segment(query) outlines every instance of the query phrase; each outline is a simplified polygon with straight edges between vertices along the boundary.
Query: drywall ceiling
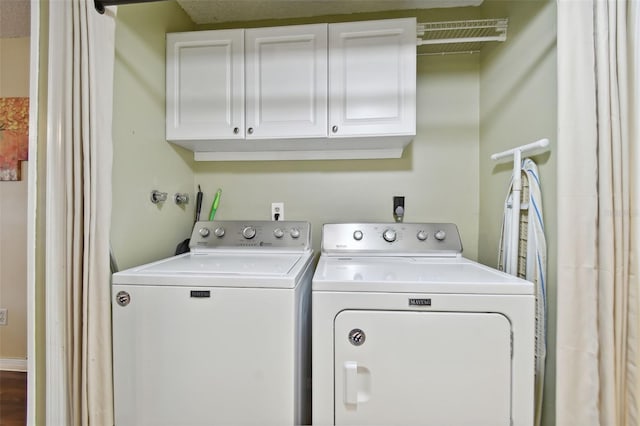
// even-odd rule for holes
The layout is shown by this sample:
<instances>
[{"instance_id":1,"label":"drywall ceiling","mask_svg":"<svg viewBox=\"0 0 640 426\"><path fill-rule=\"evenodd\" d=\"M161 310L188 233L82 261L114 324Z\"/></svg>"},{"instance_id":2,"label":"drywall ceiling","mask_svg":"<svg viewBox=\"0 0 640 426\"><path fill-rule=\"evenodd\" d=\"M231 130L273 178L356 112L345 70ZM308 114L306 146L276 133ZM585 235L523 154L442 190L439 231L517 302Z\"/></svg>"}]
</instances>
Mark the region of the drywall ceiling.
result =
<instances>
[{"instance_id":1,"label":"drywall ceiling","mask_svg":"<svg viewBox=\"0 0 640 426\"><path fill-rule=\"evenodd\" d=\"M480 5L483 0L176 0L196 24L206 24L286 18L299 18L328 15L333 15L396 10L408 10L474 6Z\"/></svg>"},{"instance_id":2,"label":"drywall ceiling","mask_svg":"<svg viewBox=\"0 0 640 426\"><path fill-rule=\"evenodd\" d=\"M0 0L0 38L30 37L30 0Z\"/></svg>"},{"instance_id":3,"label":"drywall ceiling","mask_svg":"<svg viewBox=\"0 0 640 426\"><path fill-rule=\"evenodd\" d=\"M206 24L270 19L301 18L316 16L346 14L395 10L412 10L472 6L479 6L483 0L178 0L178 2L196 24ZM0 38L28 37L30 33L30 0L0 0Z\"/></svg>"}]
</instances>

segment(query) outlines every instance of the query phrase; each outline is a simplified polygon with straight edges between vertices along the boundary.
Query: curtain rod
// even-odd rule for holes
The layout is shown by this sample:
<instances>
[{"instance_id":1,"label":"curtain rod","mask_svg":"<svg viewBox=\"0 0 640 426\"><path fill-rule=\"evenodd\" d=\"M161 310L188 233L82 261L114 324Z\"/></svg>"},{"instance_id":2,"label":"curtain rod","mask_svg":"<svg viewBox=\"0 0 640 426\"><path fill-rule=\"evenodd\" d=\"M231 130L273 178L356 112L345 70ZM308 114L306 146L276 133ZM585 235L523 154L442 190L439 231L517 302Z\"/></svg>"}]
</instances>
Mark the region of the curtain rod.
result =
<instances>
[{"instance_id":1,"label":"curtain rod","mask_svg":"<svg viewBox=\"0 0 640 426\"><path fill-rule=\"evenodd\" d=\"M160 1L165 1L163 0L94 0L94 4L95 8L100 14L104 14L106 6L122 5L151 2Z\"/></svg>"}]
</instances>

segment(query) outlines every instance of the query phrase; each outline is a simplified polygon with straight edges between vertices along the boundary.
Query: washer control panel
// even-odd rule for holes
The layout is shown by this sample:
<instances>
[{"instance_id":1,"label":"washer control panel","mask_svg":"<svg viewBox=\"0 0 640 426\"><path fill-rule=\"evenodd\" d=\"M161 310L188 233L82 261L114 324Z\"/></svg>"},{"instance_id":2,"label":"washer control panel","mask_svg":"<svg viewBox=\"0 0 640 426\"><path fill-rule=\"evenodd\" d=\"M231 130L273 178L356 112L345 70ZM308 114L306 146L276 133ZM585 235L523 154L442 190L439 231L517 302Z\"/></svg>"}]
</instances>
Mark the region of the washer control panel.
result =
<instances>
[{"instance_id":1,"label":"washer control panel","mask_svg":"<svg viewBox=\"0 0 640 426\"><path fill-rule=\"evenodd\" d=\"M342 223L338 224L324 224L322 234L322 252L328 254L345 255L352 254L375 255L397 255L418 256L441 255L456 255L462 253L462 245L457 226L450 223Z\"/></svg>"},{"instance_id":2,"label":"washer control panel","mask_svg":"<svg viewBox=\"0 0 640 426\"><path fill-rule=\"evenodd\" d=\"M237 248L277 249L306 250L311 249L311 225L307 222L295 221L201 221L195 224L189 245L192 250L204 249Z\"/></svg>"}]
</instances>

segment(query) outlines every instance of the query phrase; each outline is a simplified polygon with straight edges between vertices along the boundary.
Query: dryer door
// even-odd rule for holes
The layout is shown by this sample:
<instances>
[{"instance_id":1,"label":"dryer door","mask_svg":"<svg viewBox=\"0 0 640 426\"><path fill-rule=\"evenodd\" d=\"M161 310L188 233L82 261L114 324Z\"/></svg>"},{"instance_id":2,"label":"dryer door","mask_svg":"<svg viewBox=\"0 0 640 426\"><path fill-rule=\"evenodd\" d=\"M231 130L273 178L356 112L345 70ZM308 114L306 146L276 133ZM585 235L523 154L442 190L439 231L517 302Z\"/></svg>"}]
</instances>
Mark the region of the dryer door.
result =
<instances>
[{"instance_id":1,"label":"dryer door","mask_svg":"<svg viewBox=\"0 0 640 426\"><path fill-rule=\"evenodd\" d=\"M511 394L511 323L504 315L492 313L424 312L404 311L342 311L335 319L335 425L449 425L497 426L510 424Z\"/></svg>"}]
</instances>

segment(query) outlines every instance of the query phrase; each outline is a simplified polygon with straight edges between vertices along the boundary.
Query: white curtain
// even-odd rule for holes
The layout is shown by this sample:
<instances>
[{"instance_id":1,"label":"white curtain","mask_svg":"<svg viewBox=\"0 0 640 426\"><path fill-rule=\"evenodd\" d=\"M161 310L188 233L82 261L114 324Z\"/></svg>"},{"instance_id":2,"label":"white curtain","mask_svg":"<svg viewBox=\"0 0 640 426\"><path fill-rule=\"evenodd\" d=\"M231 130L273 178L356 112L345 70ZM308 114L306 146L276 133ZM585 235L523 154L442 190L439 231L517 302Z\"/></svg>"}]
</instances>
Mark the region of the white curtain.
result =
<instances>
[{"instance_id":1,"label":"white curtain","mask_svg":"<svg viewBox=\"0 0 640 426\"><path fill-rule=\"evenodd\" d=\"M49 41L46 176L46 257L45 261L46 311L46 425L113 425L113 413L111 345L109 240L111 208L111 182L112 148L111 132L115 20L115 10L109 10L103 15L96 13L92 0L50 0L49 5Z\"/></svg>"},{"instance_id":2,"label":"white curtain","mask_svg":"<svg viewBox=\"0 0 640 426\"><path fill-rule=\"evenodd\" d=\"M588 426L592 425L619 426L638 424L636 389L638 356L637 280L633 283L639 239L632 238L632 192L638 189L637 174L638 162L631 161L630 152L639 143L632 131L638 120L637 115L632 115L631 90L637 82L637 73L630 72L631 47L638 36L630 24L631 12L638 0L558 0L558 254L558 318L557 322L556 423L562 425Z\"/></svg>"},{"instance_id":3,"label":"white curtain","mask_svg":"<svg viewBox=\"0 0 640 426\"><path fill-rule=\"evenodd\" d=\"M638 292L640 285L640 117L640 5L640 1L636 0L630 3L628 38L630 57L630 109L631 125L630 138L631 142L630 153L630 161L633 166L630 171L631 209L631 242L630 287L637 290L630 294L630 306L637 308L634 314L637 327L630 329L629 340L634 343L640 345L638 333L640 329L638 322L640 318L640 300ZM635 382L634 391L630 398L630 418L634 419L635 424L640 423L640 373L629 376L629 380ZM634 372L637 372L640 367L640 362L638 352L630 355L630 362L633 366Z\"/></svg>"}]
</instances>

